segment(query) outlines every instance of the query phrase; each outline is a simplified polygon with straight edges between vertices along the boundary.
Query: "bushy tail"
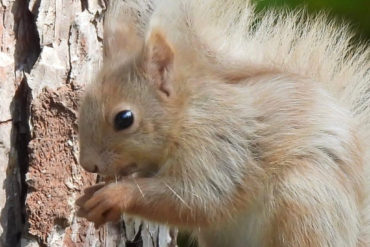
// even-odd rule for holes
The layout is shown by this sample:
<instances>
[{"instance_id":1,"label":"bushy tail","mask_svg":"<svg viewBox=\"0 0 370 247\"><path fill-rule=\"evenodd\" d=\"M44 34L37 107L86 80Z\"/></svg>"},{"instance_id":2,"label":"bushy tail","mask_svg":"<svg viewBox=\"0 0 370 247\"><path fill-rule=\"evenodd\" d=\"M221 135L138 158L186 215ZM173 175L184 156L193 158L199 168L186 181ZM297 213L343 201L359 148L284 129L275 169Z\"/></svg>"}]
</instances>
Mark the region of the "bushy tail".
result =
<instances>
[{"instance_id":1,"label":"bushy tail","mask_svg":"<svg viewBox=\"0 0 370 247\"><path fill-rule=\"evenodd\" d=\"M346 24L330 20L323 14L319 14L314 17L309 17L304 11L298 12L270 11L263 14L256 14L253 4L248 0L158 0L158 7L151 22L152 28L158 26L163 29L173 42L186 50L195 50L198 57L205 57L218 72L251 74L265 70L270 70L296 74L321 82L325 88L345 106L350 110L357 119L364 134L370 131L370 47L365 44L354 44L353 36Z\"/></svg>"},{"instance_id":2,"label":"bushy tail","mask_svg":"<svg viewBox=\"0 0 370 247\"><path fill-rule=\"evenodd\" d=\"M366 178L367 187L366 196L362 218L363 222L362 227L363 231L362 238L365 246L370 246L370 200L370 47L366 44L354 44L353 37L347 25L335 21L331 21L323 14L319 14L314 17L310 17L304 12L284 12L270 11L260 15L255 13L253 4L246 0L161 0L158 8L151 22L151 28L160 27L171 40L175 44L186 54L191 54L203 63L208 62L210 67L214 69L215 73L220 73L246 76L267 71L296 74L319 82L345 107L353 114L358 130L364 141Z\"/></svg>"},{"instance_id":3,"label":"bushy tail","mask_svg":"<svg viewBox=\"0 0 370 247\"><path fill-rule=\"evenodd\" d=\"M370 65L370 48L365 45L352 45L353 36L350 32L347 25L334 21L329 21L324 14L319 14L314 17L309 17L304 11L298 12L270 11L263 14L256 14L253 4L248 0L158 0L157 9L151 21L151 27L161 27L175 44L186 50L192 49L200 56L206 57L211 64L217 67L216 71L252 73L263 70L272 70L303 75L323 83L325 87L344 103L365 125L369 126L370 114L368 107L369 103Z\"/></svg>"}]
</instances>

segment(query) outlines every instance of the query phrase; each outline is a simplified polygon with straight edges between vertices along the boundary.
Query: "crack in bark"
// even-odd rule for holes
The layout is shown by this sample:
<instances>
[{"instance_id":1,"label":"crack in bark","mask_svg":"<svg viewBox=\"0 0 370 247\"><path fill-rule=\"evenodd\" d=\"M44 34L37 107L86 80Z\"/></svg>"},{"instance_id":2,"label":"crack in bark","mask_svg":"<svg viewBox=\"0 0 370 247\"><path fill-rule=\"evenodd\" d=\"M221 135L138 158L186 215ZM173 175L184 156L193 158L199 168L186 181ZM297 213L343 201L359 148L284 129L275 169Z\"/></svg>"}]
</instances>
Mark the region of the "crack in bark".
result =
<instances>
[{"instance_id":1,"label":"crack in bark","mask_svg":"<svg viewBox=\"0 0 370 247\"><path fill-rule=\"evenodd\" d=\"M127 240L126 243L126 247L143 247L143 242L141 232L142 234L142 229L143 225L141 224L133 240Z\"/></svg>"},{"instance_id":2,"label":"crack in bark","mask_svg":"<svg viewBox=\"0 0 370 247\"><path fill-rule=\"evenodd\" d=\"M15 247L20 245L20 241L26 218L25 213L25 202L27 191L27 185L25 181L25 177L28 169L28 153L27 151L30 138L29 116L31 99L30 94L30 88L29 88L25 78L24 78L17 89L11 105L12 115L11 145L13 150L9 156L9 162L7 170L8 175L5 182L6 188L6 204L1 214L2 218L6 218L6 224L3 226L4 230L2 237L3 242L3 246Z\"/></svg>"},{"instance_id":3,"label":"crack in bark","mask_svg":"<svg viewBox=\"0 0 370 247\"><path fill-rule=\"evenodd\" d=\"M159 246L159 240L157 237L155 240L155 238L150 230L150 228L148 224L146 227L150 238L153 246Z\"/></svg>"},{"instance_id":4,"label":"crack in bark","mask_svg":"<svg viewBox=\"0 0 370 247\"><path fill-rule=\"evenodd\" d=\"M0 121L0 125L10 123L14 120L13 119L10 119L6 120Z\"/></svg>"},{"instance_id":5,"label":"crack in bark","mask_svg":"<svg viewBox=\"0 0 370 247\"><path fill-rule=\"evenodd\" d=\"M20 0L16 0L13 5L11 10L14 16L14 28L15 40L14 69L17 88L10 107L12 118L7 120L1 121L0 124L12 123L11 135L11 150L9 154L9 161L7 169L7 177L4 184L6 195L6 203L1 213L3 232L1 238L3 247L19 247L26 220L25 209L25 201L27 193L26 174L29 166L28 145L31 135L29 123L31 99L31 90L27 82L24 72L30 72L33 66L36 62L41 52L39 35L38 34L34 17L28 8L28 1Z\"/></svg>"},{"instance_id":6,"label":"crack in bark","mask_svg":"<svg viewBox=\"0 0 370 247\"><path fill-rule=\"evenodd\" d=\"M88 0L82 0L80 1L81 3L81 7L82 11L87 10L90 14L89 8L89 4Z\"/></svg>"},{"instance_id":7,"label":"crack in bark","mask_svg":"<svg viewBox=\"0 0 370 247\"><path fill-rule=\"evenodd\" d=\"M67 74L66 83L69 84L71 79L72 67L71 49L71 42L72 30L73 26L72 24L69 28L68 38L67 42L68 48L68 70Z\"/></svg>"},{"instance_id":8,"label":"crack in bark","mask_svg":"<svg viewBox=\"0 0 370 247\"><path fill-rule=\"evenodd\" d=\"M14 14L14 30L16 41L14 59L15 57L15 70L22 70L29 73L36 62L41 52L40 41L39 35L37 29L35 17L33 15L29 10L27 5L28 1L21 0L17 0L14 4L12 11Z\"/></svg>"}]
</instances>

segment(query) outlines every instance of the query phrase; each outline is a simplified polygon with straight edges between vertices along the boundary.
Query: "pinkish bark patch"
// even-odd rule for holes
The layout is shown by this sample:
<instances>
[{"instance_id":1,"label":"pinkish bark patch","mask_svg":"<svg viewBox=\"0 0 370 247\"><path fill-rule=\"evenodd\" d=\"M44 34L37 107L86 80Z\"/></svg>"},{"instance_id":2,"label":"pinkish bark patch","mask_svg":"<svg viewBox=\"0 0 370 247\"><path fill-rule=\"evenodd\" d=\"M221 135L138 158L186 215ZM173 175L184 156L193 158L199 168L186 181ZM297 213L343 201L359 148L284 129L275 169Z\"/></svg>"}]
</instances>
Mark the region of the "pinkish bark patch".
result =
<instances>
[{"instance_id":1,"label":"pinkish bark patch","mask_svg":"<svg viewBox=\"0 0 370 247\"><path fill-rule=\"evenodd\" d=\"M65 86L55 91L46 88L33 103L31 109L32 140L29 145L29 171L27 175L28 193L26 201L27 220L29 225L28 232L32 235L36 236L42 244L46 244L49 236L52 231L56 226L61 229L65 229L64 241L66 246L78 246L78 243L83 243L87 234L89 223L85 222L81 219L74 220L78 226L77 230L72 227L74 217L74 202L76 198L80 194L82 189L94 183L96 179L93 175L86 173L77 163L78 148L77 139L77 109L79 93L75 91L69 86Z\"/></svg>"}]
</instances>

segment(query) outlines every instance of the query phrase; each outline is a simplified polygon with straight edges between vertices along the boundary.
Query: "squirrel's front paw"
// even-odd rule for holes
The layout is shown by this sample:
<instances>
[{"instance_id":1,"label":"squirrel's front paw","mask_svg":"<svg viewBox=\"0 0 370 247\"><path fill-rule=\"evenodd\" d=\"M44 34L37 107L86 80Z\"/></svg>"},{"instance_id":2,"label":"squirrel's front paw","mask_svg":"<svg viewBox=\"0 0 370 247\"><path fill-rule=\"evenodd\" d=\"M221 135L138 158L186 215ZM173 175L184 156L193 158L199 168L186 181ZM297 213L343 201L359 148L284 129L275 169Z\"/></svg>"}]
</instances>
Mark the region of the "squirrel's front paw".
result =
<instances>
[{"instance_id":1,"label":"squirrel's front paw","mask_svg":"<svg viewBox=\"0 0 370 247\"><path fill-rule=\"evenodd\" d=\"M80 207L77 213L78 216L83 217L95 224L95 227L98 227L107 222L117 222L121 217L122 213L128 209L132 201L132 187L129 185L121 182L119 183L112 183L107 185L101 184L95 185L89 188L84 191L84 195L79 198L75 203Z\"/></svg>"}]
</instances>

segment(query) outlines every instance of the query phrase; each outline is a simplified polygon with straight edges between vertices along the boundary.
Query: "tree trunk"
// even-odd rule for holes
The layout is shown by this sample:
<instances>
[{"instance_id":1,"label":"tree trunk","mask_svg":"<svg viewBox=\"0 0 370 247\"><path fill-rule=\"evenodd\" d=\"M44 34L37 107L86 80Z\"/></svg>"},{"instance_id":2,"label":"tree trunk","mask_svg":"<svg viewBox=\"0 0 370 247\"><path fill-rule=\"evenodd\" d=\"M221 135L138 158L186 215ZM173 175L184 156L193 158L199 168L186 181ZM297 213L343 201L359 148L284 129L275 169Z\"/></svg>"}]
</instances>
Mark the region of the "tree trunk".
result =
<instances>
[{"instance_id":1,"label":"tree trunk","mask_svg":"<svg viewBox=\"0 0 370 247\"><path fill-rule=\"evenodd\" d=\"M74 202L83 189L96 182L96 177L83 171L78 164L78 147L76 115L79 97L84 86L90 79L101 61L102 47L102 22L107 3L103 0L0 0L1 7L0 32L0 155L0 181L3 186L0 192L1 224L0 228L1 246L33 246L120 246L165 247L176 246L176 231L166 227L127 218L119 224L111 224L98 230L94 229L93 225L75 216Z\"/></svg>"}]
</instances>

